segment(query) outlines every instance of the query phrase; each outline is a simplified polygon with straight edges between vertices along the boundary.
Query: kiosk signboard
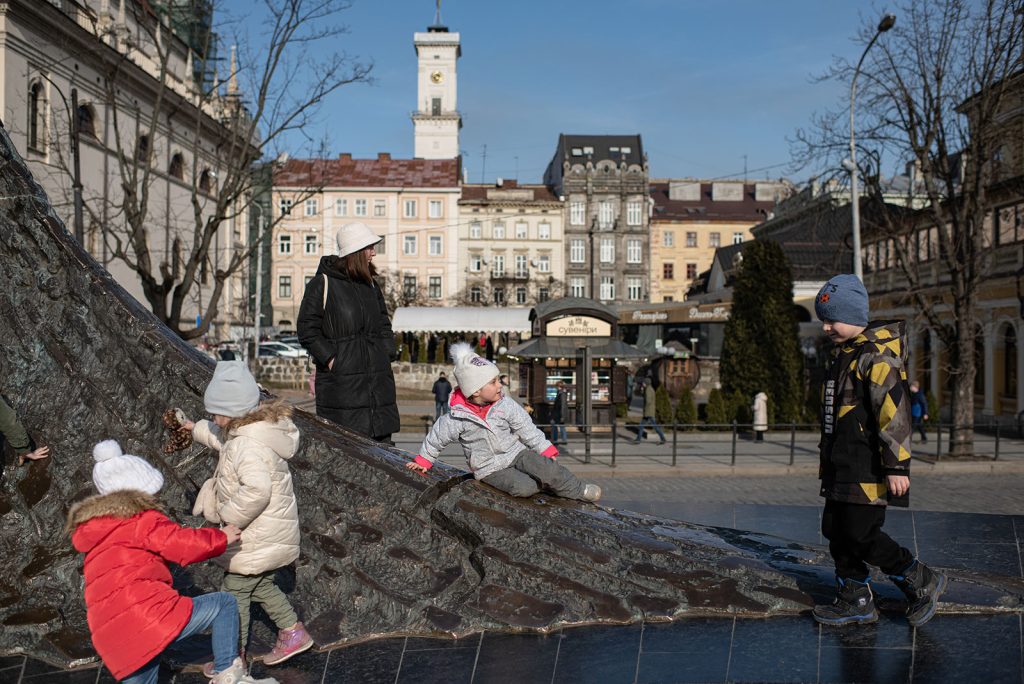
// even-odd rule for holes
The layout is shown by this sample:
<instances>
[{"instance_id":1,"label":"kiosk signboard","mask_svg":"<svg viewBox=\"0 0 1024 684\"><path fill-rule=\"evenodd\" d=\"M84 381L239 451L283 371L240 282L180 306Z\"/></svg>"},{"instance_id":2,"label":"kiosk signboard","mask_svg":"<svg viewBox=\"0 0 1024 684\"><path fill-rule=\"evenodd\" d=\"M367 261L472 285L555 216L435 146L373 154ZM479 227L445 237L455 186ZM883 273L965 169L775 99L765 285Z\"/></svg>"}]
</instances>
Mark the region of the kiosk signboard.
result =
<instances>
[{"instance_id":1,"label":"kiosk signboard","mask_svg":"<svg viewBox=\"0 0 1024 684\"><path fill-rule=\"evenodd\" d=\"M550 337L611 337L611 323L594 317L584 316L566 316L548 322L545 329L545 336Z\"/></svg>"}]
</instances>

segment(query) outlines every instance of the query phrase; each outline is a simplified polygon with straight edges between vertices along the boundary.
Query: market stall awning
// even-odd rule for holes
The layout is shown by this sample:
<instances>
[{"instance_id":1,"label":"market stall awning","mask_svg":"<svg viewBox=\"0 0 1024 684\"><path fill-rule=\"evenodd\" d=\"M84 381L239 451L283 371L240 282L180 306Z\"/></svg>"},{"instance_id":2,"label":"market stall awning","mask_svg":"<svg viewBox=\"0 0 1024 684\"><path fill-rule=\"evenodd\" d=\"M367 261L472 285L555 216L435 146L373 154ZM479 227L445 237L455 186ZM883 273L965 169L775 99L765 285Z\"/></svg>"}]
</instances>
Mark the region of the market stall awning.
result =
<instances>
[{"instance_id":1,"label":"market stall awning","mask_svg":"<svg viewBox=\"0 0 1024 684\"><path fill-rule=\"evenodd\" d=\"M522 358L575 358L580 347L589 345L593 358L614 358L621 359L650 357L651 355L617 339L586 337L542 337L532 339L511 348L508 352L510 356Z\"/></svg>"},{"instance_id":2,"label":"market stall awning","mask_svg":"<svg viewBox=\"0 0 1024 684\"><path fill-rule=\"evenodd\" d=\"M528 333L532 330L529 316L531 308L526 307L400 307L395 310L391 326L395 332L434 333Z\"/></svg>"}]
</instances>

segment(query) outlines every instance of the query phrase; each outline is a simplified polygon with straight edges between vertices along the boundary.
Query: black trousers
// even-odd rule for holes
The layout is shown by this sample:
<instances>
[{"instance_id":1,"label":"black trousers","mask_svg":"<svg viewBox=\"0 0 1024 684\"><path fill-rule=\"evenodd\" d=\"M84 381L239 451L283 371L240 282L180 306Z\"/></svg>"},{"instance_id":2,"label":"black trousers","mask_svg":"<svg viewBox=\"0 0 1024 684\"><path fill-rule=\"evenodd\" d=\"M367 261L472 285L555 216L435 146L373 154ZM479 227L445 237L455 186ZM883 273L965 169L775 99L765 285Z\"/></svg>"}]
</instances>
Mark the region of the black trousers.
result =
<instances>
[{"instance_id":1,"label":"black trousers","mask_svg":"<svg viewBox=\"0 0 1024 684\"><path fill-rule=\"evenodd\" d=\"M862 582L869 578L869 565L878 567L887 574L900 574L913 562L913 554L882 531L887 507L826 500L822 521L822 534L829 542L829 549L834 561L837 576Z\"/></svg>"}]
</instances>

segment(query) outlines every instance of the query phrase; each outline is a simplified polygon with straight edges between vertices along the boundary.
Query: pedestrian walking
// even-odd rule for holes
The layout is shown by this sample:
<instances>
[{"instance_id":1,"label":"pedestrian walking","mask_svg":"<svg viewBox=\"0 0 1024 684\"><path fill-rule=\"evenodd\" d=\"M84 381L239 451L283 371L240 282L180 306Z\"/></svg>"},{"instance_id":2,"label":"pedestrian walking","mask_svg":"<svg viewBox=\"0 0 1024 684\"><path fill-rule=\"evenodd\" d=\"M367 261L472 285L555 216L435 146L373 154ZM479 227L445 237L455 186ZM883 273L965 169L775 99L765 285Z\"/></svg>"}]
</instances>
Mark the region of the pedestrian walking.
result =
<instances>
[{"instance_id":1,"label":"pedestrian walking","mask_svg":"<svg viewBox=\"0 0 1024 684\"><path fill-rule=\"evenodd\" d=\"M753 419L753 428L755 435L755 441L763 443L764 435L768 428L768 415L767 406L768 398L765 392L758 392L755 396L751 407Z\"/></svg>"},{"instance_id":2,"label":"pedestrian walking","mask_svg":"<svg viewBox=\"0 0 1024 684\"><path fill-rule=\"evenodd\" d=\"M820 461L821 495L826 499L822 520L822 535L827 538L835 567L837 594L833 604L815 606L813 616L820 623L831 625L875 622L878 616L870 583L869 565L880 567L908 598L907 617L910 624L918 627L933 617L938 599L948 583L945 575L926 566L882 530L888 505L907 507L909 501L911 450L911 405L905 372L907 352L905 325L902 321L868 322L869 296L857 276L846 274L833 277L819 291L814 306L833 347L824 386Z\"/></svg>"},{"instance_id":3,"label":"pedestrian walking","mask_svg":"<svg viewBox=\"0 0 1024 684\"><path fill-rule=\"evenodd\" d=\"M448 413L450 409L449 404L449 399L452 392L452 387L444 372L441 372L438 378L433 385L431 390L435 398L435 420Z\"/></svg>"},{"instance_id":4,"label":"pedestrian walking","mask_svg":"<svg viewBox=\"0 0 1024 684\"><path fill-rule=\"evenodd\" d=\"M568 397L568 392L564 382L558 381L556 388L556 394L552 405L551 414L552 433L551 442L557 445L565 445L568 443L565 425L568 419L569 414Z\"/></svg>"},{"instance_id":5,"label":"pedestrian walking","mask_svg":"<svg viewBox=\"0 0 1024 684\"><path fill-rule=\"evenodd\" d=\"M666 445L666 438L661 428L656 419L656 390L652 380L643 384L642 388L644 400L643 416L638 426L637 438L632 443L639 444L645 435L644 425L649 425L654 432L659 436L660 440L659 445Z\"/></svg>"},{"instance_id":6,"label":"pedestrian walking","mask_svg":"<svg viewBox=\"0 0 1024 684\"><path fill-rule=\"evenodd\" d=\"M928 412L928 405L925 393L920 390L920 384L916 381L910 382L911 410L911 414L913 430L918 431L921 437L921 443L927 443L927 436L923 423L929 419Z\"/></svg>"}]
</instances>

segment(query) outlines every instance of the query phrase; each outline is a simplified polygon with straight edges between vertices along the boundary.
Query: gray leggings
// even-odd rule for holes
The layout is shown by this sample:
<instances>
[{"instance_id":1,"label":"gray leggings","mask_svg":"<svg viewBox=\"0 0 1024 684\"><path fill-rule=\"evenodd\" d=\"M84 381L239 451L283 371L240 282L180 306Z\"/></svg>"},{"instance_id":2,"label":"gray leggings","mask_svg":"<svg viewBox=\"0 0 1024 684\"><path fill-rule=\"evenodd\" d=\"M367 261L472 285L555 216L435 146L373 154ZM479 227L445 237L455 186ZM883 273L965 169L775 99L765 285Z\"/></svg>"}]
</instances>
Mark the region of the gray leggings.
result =
<instances>
[{"instance_id":1,"label":"gray leggings","mask_svg":"<svg viewBox=\"0 0 1024 684\"><path fill-rule=\"evenodd\" d=\"M539 492L542 488L549 489L559 496L565 498L582 500L584 484L574 475L555 460L544 457L532 450L524 450L518 454L510 466L487 476L482 481L515 497L529 497Z\"/></svg>"}]
</instances>

